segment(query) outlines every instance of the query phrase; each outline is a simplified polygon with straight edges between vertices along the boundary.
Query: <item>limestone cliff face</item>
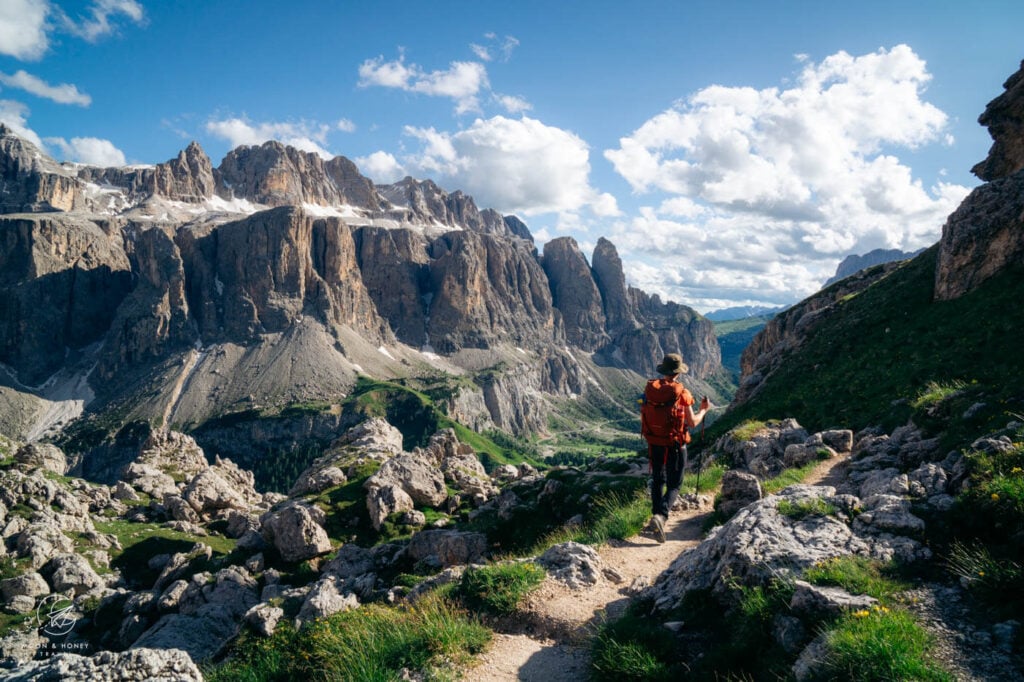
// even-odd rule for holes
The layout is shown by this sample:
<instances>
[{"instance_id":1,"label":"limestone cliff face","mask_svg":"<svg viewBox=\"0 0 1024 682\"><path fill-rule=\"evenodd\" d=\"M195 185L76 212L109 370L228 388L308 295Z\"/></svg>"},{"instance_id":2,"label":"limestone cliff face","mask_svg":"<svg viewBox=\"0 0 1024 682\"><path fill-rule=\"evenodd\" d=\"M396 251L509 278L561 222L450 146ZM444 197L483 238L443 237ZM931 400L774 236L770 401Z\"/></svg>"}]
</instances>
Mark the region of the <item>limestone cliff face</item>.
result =
<instances>
[{"instance_id":1,"label":"limestone cliff face","mask_svg":"<svg viewBox=\"0 0 1024 682\"><path fill-rule=\"evenodd\" d=\"M218 226L210 230L183 230L177 240L184 258L187 287L186 295L204 341L232 340L245 341L263 333L284 331L304 314L309 314L326 323L347 325L375 341L387 338L386 325L379 316L360 278L355 245L350 228L340 218L317 219L294 207L282 207Z\"/></svg>"},{"instance_id":2,"label":"limestone cliff face","mask_svg":"<svg viewBox=\"0 0 1024 682\"><path fill-rule=\"evenodd\" d=\"M86 206L81 184L75 177L73 173L42 154L34 145L18 136L5 126L0 123L0 213L40 212L45 211L70 211Z\"/></svg>"},{"instance_id":3,"label":"limestone cliff face","mask_svg":"<svg viewBox=\"0 0 1024 682\"><path fill-rule=\"evenodd\" d=\"M606 330L606 322L601 294L595 282L590 269L575 240L569 236L549 241L544 248L542 263L550 285L553 304L560 313L568 342L587 351L593 351L606 346L610 339Z\"/></svg>"},{"instance_id":4,"label":"limestone cliff face","mask_svg":"<svg viewBox=\"0 0 1024 682\"><path fill-rule=\"evenodd\" d=\"M135 287L116 308L107 336L98 370L99 376L105 379L112 379L122 370L163 357L173 350L191 347L198 341L198 335L186 298L186 281L183 261L170 229L153 228L137 234L129 243L131 266L137 280Z\"/></svg>"},{"instance_id":5,"label":"limestone cliff face","mask_svg":"<svg viewBox=\"0 0 1024 682\"><path fill-rule=\"evenodd\" d=\"M154 196L190 203L200 203L214 196L215 190L214 172L210 160L199 144L193 141L175 158L152 167L102 168L83 167L77 177L87 182L123 188L130 202L138 202Z\"/></svg>"},{"instance_id":6,"label":"limestone cliff face","mask_svg":"<svg viewBox=\"0 0 1024 682\"><path fill-rule=\"evenodd\" d=\"M273 207L309 203L327 206L334 205L349 205L374 210L381 210L380 202L371 182L360 174L352 162L340 156L325 162L318 154L298 150L271 140L259 146L241 146L229 152L215 172L218 191L224 197L237 197Z\"/></svg>"},{"instance_id":7,"label":"limestone cliff face","mask_svg":"<svg viewBox=\"0 0 1024 682\"><path fill-rule=\"evenodd\" d=\"M117 307L131 289L131 269L119 228L107 222L98 223L84 218L56 213L0 218L0 360L16 369L22 383L37 384L61 367L68 348L80 348L101 339L108 329Z\"/></svg>"},{"instance_id":8,"label":"limestone cliff face","mask_svg":"<svg viewBox=\"0 0 1024 682\"><path fill-rule=\"evenodd\" d=\"M415 348L419 348L427 342L427 312L430 295L428 241L420 234L410 229L389 229L363 226L355 232L357 259L363 282L380 315L386 320L397 339Z\"/></svg>"},{"instance_id":9,"label":"limestone cliff face","mask_svg":"<svg viewBox=\"0 0 1024 682\"><path fill-rule=\"evenodd\" d=\"M943 228L936 271L935 300L950 300L962 296L1008 266L1024 262L1024 62L1021 69L1005 83L1006 91L989 104L978 121L988 127L994 142L987 158L972 169L980 178L989 182L975 189L949 218Z\"/></svg>"},{"instance_id":10,"label":"limestone cliff face","mask_svg":"<svg viewBox=\"0 0 1024 682\"><path fill-rule=\"evenodd\" d=\"M557 324L547 279L530 245L520 240L506 240L470 231L452 231L435 240L430 247L431 300L429 310L428 337L432 346L440 353L451 353L463 348L487 348L500 343L532 346L546 342L563 343L564 336L561 326Z\"/></svg>"},{"instance_id":11,"label":"limestone cliff face","mask_svg":"<svg viewBox=\"0 0 1024 682\"><path fill-rule=\"evenodd\" d=\"M636 328L638 324L632 311L621 260L614 245L603 237L598 240L592 258L593 277L601 294L609 331L613 336L625 331Z\"/></svg>"}]
</instances>

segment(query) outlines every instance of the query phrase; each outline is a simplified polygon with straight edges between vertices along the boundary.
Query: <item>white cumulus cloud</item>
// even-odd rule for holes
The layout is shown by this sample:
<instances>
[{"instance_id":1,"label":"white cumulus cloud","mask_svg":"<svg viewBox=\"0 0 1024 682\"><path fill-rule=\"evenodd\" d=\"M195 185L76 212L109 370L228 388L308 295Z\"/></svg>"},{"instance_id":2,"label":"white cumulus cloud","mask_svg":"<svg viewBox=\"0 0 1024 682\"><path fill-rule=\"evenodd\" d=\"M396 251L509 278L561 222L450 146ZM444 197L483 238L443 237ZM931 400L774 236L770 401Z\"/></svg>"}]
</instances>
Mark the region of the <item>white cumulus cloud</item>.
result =
<instances>
[{"instance_id":1,"label":"white cumulus cloud","mask_svg":"<svg viewBox=\"0 0 1024 682\"><path fill-rule=\"evenodd\" d=\"M272 139L304 151L316 153L326 160L335 156L324 148L328 133L332 131L332 126L326 124L305 121L291 122L252 122L244 118L234 118L207 121L205 128L208 132L227 141L234 147L245 145L259 145Z\"/></svg>"},{"instance_id":2,"label":"white cumulus cloud","mask_svg":"<svg viewBox=\"0 0 1024 682\"><path fill-rule=\"evenodd\" d=\"M664 277L659 289L680 301L723 299L780 302L815 292L843 255L881 248L916 249L936 241L945 218L969 191L966 187L939 182L928 188L895 153L933 143L948 143L947 115L923 98L930 77L925 62L905 44L859 56L839 52L817 63L801 56L799 77L786 89L708 86L655 116L603 154L636 192L662 195L661 205L617 226L618 238L634 252L658 259L679 275L667 292ZM646 270L639 268L632 274L642 279Z\"/></svg>"},{"instance_id":3,"label":"white cumulus cloud","mask_svg":"<svg viewBox=\"0 0 1024 682\"><path fill-rule=\"evenodd\" d=\"M6 86L21 89L40 97L62 104L72 104L87 107L91 104L91 97L87 94L80 92L76 86L72 84L51 85L39 78L22 70L19 70L13 74L0 73L0 83Z\"/></svg>"},{"instance_id":4,"label":"white cumulus cloud","mask_svg":"<svg viewBox=\"0 0 1024 682\"><path fill-rule=\"evenodd\" d=\"M375 182L381 184L388 184L396 182L404 178L407 174L403 166L392 154L382 151L377 151L367 156L357 157L354 161L362 174L370 178Z\"/></svg>"},{"instance_id":5,"label":"white cumulus cloud","mask_svg":"<svg viewBox=\"0 0 1024 682\"><path fill-rule=\"evenodd\" d=\"M125 154L108 140L91 137L76 137L68 141L62 138L46 138L47 145L58 150L57 156L64 160L102 167L122 166L126 164Z\"/></svg>"},{"instance_id":6,"label":"white cumulus cloud","mask_svg":"<svg viewBox=\"0 0 1024 682\"><path fill-rule=\"evenodd\" d=\"M47 50L49 45L47 19L50 9L49 3L44 0L0 0L0 53L22 60L35 60L41 58Z\"/></svg>"},{"instance_id":7,"label":"white cumulus cloud","mask_svg":"<svg viewBox=\"0 0 1024 682\"><path fill-rule=\"evenodd\" d=\"M455 101L457 114L480 110L478 94L489 86L486 68L481 62L452 61L447 70L426 71L416 64L405 65L404 54L400 54L397 60L385 61L383 56L364 61L359 68L359 87L376 86L394 88L431 96L448 97Z\"/></svg>"},{"instance_id":8,"label":"white cumulus cloud","mask_svg":"<svg viewBox=\"0 0 1024 682\"><path fill-rule=\"evenodd\" d=\"M455 133L406 126L405 133L419 142L419 150L402 158L400 163L416 177L431 177L443 185L461 189L474 197L481 207L493 207L505 213L515 212L530 215L542 213L576 211L585 207L597 215L608 216L620 213L613 196L600 193L590 185L589 147L581 138L570 132L528 117L517 119L496 116L488 119L477 119L468 127Z\"/></svg>"}]
</instances>

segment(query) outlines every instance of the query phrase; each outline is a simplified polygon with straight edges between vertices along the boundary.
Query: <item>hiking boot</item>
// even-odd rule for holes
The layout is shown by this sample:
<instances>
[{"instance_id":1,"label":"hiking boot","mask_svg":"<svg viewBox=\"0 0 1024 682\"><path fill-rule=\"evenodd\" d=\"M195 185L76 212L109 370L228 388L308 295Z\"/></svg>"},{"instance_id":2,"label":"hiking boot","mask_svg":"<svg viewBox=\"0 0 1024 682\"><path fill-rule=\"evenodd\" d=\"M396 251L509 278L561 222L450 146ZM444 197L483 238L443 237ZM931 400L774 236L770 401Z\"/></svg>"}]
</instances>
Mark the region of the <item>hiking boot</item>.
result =
<instances>
[{"instance_id":1,"label":"hiking boot","mask_svg":"<svg viewBox=\"0 0 1024 682\"><path fill-rule=\"evenodd\" d=\"M659 514L655 514L652 519L652 524L655 538L658 543L663 543L666 541L665 528L665 517Z\"/></svg>"}]
</instances>

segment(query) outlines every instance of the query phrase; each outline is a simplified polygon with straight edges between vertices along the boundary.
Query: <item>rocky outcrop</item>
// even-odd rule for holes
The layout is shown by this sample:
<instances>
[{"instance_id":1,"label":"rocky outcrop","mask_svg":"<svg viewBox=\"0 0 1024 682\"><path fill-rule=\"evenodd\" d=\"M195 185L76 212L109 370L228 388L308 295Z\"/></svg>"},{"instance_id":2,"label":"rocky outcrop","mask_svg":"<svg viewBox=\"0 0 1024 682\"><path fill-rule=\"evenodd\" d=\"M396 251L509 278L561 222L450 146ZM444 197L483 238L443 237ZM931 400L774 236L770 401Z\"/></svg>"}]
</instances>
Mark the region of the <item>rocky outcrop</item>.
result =
<instances>
[{"instance_id":1,"label":"rocky outcrop","mask_svg":"<svg viewBox=\"0 0 1024 682\"><path fill-rule=\"evenodd\" d=\"M295 501L291 501L278 509L270 511L261 518L262 532L264 539L275 547L286 562L296 562L311 558L328 552L331 548L331 542L323 526L326 517L323 511L316 507Z\"/></svg>"},{"instance_id":2,"label":"rocky outcrop","mask_svg":"<svg viewBox=\"0 0 1024 682\"><path fill-rule=\"evenodd\" d=\"M1024 257L1024 61L1020 70L1004 83L1005 92L990 102L978 122L987 127L994 141L987 158L971 170L987 183L974 190L948 219L943 228L935 280L935 300L951 300L964 295L1006 268L1020 263Z\"/></svg>"},{"instance_id":3,"label":"rocky outcrop","mask_svg":"<svg viewBox=\"0 0 1024 682\"><path fill-rule=\"evenodd\" d=\"M200 203L214 196L216 186L211 161L199 144L193 141L172 160L153 166L138 166L123 168L99 168L85 167L79 170L79 177L86 182L122 188L130 203L137 203L153 197L160 197L171 200L192 203Z\"/></svg>"},{"instance_id":4,"label":"rocky outcrop","mask_svg":"<svg viewBox=\"0 0 1024 682\"><path fill-rule=\"evenodd\" d=\"M360 174L352 162L339 155L326 162L317 154L298 150L275 141L269 141L259 146L241 146L229 151L215 172L218 193L226 197L234 196L272 207L300 205L306 203L328 206L356 206L374 211L381 210L381 204L371 182Z\"/></svg>"},{"instance_id":5,"label":"rocky outcrop","mask_svg":"<svg viewBox=\"0 0 1024 682\"><path fill-rule=\"evenodd\" d=\"M994 142L987 158L973 167L972 172L984 181L991 181L1010 176L1024 168L1024 60L1021 69L1010 77L1004 84L1005 92L990 102L979 118L979 123L988 128Z\"/></svg>"},{"instance_id":6,"label":"rocky outcrop","mask_svg":"<svg viewBox=\"0 0 1024 682\"><path fill-rule=\"evenodd\" d=\"M517 219L509 220L492 209L479 210L472 197L458 191L448 193L429 180L421 181L408 177L397 183L376 187L382 197L394 205L391 214L408 223L455 229L464 229L506 238L514 237L533 241L529 231L523 223Z\"/></svg>"},{"instance_id":7,"label":"rocky outcrop","mask_svg":"<svg viewBox=\"0 0 1024 682\"><path fill-rule=\"evenodd\" d=\"M620 584L624 579L615 569L603 563L598 553L593 547L575 542L568 542L555 545L549 548L534 561L546 570L552 578L565 584L572 589L577 590L589 588L604 580Z\"/></svg>"},{"instance_id":8,"label":"rocky outcrop","mask_svg":"<svg viewBox=\"0 0 1024 682\"><path fill-rule=\"evenodd\" d=\"M551 288L552 302L561 314L567 340L572 344L585 350L592 351L607 345L609 339L606 329L606 323L601 294L592 276L590 268L574 239L570 237L561 237L548 242L544 248L542 264Z\"/></svg>"},{"instance_id":9,"label":"rocky outcrop","mask_svg":"<svg viewBox=\"0 0 1024 682\"><path fill-rule=\"evenodd\" d=\"M85 208L86 201L81 183L76 179L72 170L66 169L44 155L30 142L20 137L5 125L0 124L0 195L0 213L67 211Z\"/></svg>"},{"instance_id":10,"label":"rocky outcrop","mask_svg":"<svg viewBox=\"0 0 1024 682\"><path fill-rule=\"evenodd\" d=\"M427 314L430 296L428 243L422 234L410 229L391 229L379 227L361 227L354 232L358 264L363 282L379 313L386 320L398 340L417 348L427 342Z\"/></svg>"}]
</instances>

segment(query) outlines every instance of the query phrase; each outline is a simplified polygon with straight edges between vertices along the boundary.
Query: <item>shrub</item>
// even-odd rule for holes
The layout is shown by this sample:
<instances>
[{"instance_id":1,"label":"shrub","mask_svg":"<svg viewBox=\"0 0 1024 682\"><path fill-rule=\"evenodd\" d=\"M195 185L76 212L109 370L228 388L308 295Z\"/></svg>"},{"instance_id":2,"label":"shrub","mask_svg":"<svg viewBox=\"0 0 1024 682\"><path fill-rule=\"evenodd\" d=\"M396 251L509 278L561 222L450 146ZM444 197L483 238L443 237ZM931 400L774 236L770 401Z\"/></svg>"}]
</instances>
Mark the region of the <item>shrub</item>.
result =
<instances>
[{"instance_id":1,"label":"shrub","mask_svg":"<svg viewBox=\"0 0 1024 682\"><path fill-rule=\"evenodd\" d=\"M858 611L843 616L825 634L828 653L826 657L827 679L839 679L868 682L880 680L912 680L953 682L954 678L928 656L933 645L931 636L906 612L877 606L871 610Z\"/></svg>"},{"instance_id":2,"label":"shrub","mask_svg":"<svg viewBox=\"0 0 1024 682\"><path fill-rule=\"evenodd\" d=\"M1024 568L1019 563L1008 558L994 557L989 548L979 544L968 545L954 541L950 547L950 551L945 563L948 570L960 579L961 583L991 605L1004 609L1020 608L1024 601Z\"/></svg>"},{"instance_id":3,"label":"shrub","mask_svg":"<svg viewBox=\"0 0 1024 682\"><path fill-rule=\"evenodd\" d=\"M544 569L531 562L497 564L476 568L470 568L463 574L459 592L468 605L501 615L507 615L515 612L524 597L537 588L547 575Z\"/></svg>"},{"instance_id":4,"label":"shrub","mask_svg":"<svg viewBox=\"0 0 1024 682\"><path fill-rule=\"evenodd\" d=\"M958 393L966 387L965 382L955 380L954 381L944 382L929 381L921 392L911 402L911 406L916 409L927 409Z\"/></svg>"},{"instance_id":5,"label":"shrub","mask_svg":"<svg viewBox=\"0 0 1024 682\"><path fill-rule=\"evenodd\" d=\"M800 520L809 516L828 516L836 513L836 507L822 498L813 498L811 499L804 499L793 502L786 499L780 499L777 504L777 510L782 515L796 520Z\"/></svg>"}]
</instances>

